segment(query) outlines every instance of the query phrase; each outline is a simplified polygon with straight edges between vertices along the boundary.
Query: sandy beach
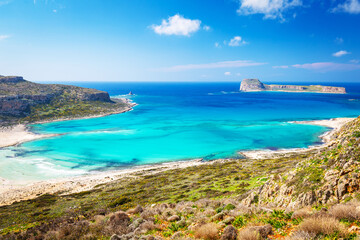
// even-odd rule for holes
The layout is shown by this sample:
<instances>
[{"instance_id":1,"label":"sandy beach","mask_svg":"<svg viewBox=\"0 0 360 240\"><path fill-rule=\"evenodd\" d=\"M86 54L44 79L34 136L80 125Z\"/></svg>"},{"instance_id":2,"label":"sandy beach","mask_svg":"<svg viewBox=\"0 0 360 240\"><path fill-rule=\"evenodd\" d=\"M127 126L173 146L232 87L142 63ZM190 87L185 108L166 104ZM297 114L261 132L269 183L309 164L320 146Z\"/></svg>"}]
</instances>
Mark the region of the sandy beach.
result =
<instances>
[{"instance_id":1,"label":"sandy beach","mask_svg":"<svg viewBox=\"0 0 360 240\"><path fill-rule=\"evenodd\" d=\"M47 138L57 136L60 134L37 134L30 131L28 126L24 124L19 124L14 126L9 126L0 128L0 148L12 146L17 145L22 143L39 139L43 138ZM132 110L137 104L132 102L127 99L119 98L118 101L121 101L129 105L129 107L124 108L118 111L102 114L85 117L73 118L62 118L54 120L43 121L39 121L32 124L39 124L52 122L65 121L81 119L97 118L127 112Z\"/></svg>"},{"instance_id":2,"label":"sandy beach","mask_svg":"<svg viewBox=\"0 0 360 240\"><path fill-rule=\"evenodd\" d=\"M101 172L63 179L50 180L21 185L11 183L10 181L0 178L0 205L7 205L17 201L34 198L43 194L50 194L59 193L66 194L89 190L93 188L97 185L106 183L123 178L136 178L140 175L153 174L163 171L179 168L183 168L208 164L212 164L218 162L227 160L217 160L209 162L202 161L200 158L194 160L164 163L155 165L140 166L135 168L112 171ZM331 136L335 133L340 130L343 125L355 118L335 118L337 119L310 121L292 122L298 124L308 124L325 126L333 129L322 136L324 144L302 149L286 149L277 151L265 150L238 152L249 159L261 159L277 157L290 156L293 154L298 154L321 149L331 144ZM16 127L0 132L0 136L3 146L7 145L11 145L26 141L30 141L35 139L50 136L39 135L29 132L23 124Z\"/></svg>"},{"instance_id":3,"label":"sandy beach","mask_svg":"<svg viewBox=\"0 0 360 240\"><path fill-rule=\"evenodd\" d=\"M31 141L38 139L52 137L56 136L56 134L36 134L29 131L27 126L23 124L20 124L15 126L9 127L5 127L1 129L0 130L0 148L2 147L6 147L15 145L20 144L24 142Z\"/></svg>"},{"instance_id":4,"label":"sandy beach","mask_svg":"<svg viewBox=\"0 0 360 240\"><path fill-rule=\"evenodd\" d=\"M20 185L12 184L10 181L0 178L0 206L10 204L17 201L31 199L43 194L52 194L61 192L63 194L69 194L89 190L93 188L97 185L106 183L123 178L136 178L143 175L154 174L164 171L174 169L185 168L195 166L210 164L228 160L217 160L209 162L202 161L202 159L195 159L193 160L164 163L155 165L150 165L121 170L101 172L63 179L50 180L31 183L32 184Z\"/></svg>"}]
</instances>

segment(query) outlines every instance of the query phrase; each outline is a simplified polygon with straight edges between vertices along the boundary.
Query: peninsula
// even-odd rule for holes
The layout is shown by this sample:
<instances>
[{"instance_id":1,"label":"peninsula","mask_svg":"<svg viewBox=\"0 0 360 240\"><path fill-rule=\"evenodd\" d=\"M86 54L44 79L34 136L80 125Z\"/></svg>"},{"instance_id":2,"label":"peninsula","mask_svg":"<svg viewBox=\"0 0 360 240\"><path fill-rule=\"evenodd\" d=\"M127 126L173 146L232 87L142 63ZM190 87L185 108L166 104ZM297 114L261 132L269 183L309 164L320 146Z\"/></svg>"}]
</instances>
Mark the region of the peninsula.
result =
<instances>
[{"instance_id":1,"label":"peninsula","mask_svg":"<svg viewBox=\"0 0 360 240\"><path fill-rule=\"evenodd\" d=\"M109 94L106 92L93 89L79 87L75 86L58 84L40 84L28 81L18 76L0 76L0 126L43 121L47 121L62 120L87 117L107 115L127 111L134 105L125 99L110 99Z\"/></svg>"},{"instance_id":2,"label":"peninsula","mask_svg":"<svg viewBox=\"0 0 360 240\"><path fill-rule=\"evenodd\" d=\"M241 82L240 91L246 92L263 91L273 91L294 92L304 92L325 93L330 93L345 94L347 90L343 87L324 86L320 85L311 85L307 86L299 85L283 85L273 84L269 85L263 83L257 79L245 79Z\"/></svg>"}]
</instances>

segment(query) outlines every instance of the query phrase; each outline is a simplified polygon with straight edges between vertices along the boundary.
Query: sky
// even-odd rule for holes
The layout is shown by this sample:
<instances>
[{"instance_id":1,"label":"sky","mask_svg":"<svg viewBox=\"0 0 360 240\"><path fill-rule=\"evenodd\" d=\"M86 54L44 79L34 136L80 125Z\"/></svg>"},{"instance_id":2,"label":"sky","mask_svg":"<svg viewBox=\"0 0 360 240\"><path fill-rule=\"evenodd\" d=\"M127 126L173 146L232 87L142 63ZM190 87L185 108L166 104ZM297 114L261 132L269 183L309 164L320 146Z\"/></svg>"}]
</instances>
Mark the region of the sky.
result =
<instances>
[{"instance_id":1,"label":"sky","mask_svg":"<svg viewBox=\"0 0 360 240\"><path fill-rule=\"evenodd\" d=\"M265 82L360 82L360 0L151 0L0 0L0 75L19 75L28 80L39 82L64 81L68 82L91 81L107 82L112 81L140 82L149 81L188 82L217 82L240 81L245 78L258 78Z\"/></svg>"}]
</instances>

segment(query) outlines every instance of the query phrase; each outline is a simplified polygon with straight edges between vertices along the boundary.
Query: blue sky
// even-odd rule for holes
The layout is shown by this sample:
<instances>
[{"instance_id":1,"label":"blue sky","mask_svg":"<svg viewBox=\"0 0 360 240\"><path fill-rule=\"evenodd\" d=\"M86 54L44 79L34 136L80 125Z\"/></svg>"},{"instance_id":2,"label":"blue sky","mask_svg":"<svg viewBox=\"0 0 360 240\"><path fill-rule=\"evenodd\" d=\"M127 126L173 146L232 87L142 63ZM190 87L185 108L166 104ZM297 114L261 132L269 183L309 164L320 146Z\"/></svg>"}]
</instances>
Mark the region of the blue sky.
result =
<instances>
[{"instance_id":1,"label":"blue sky","mask_svg":"<svg viewBox=\"0 0 360 240\"><path fill-rule=\"evenodd\" d=\"M0 0L0 75L21 75L32 81L222 81L240 81L244 78L258 78L266 82L286 81L291 82L339 82L360 81L360 0L154 0L121 0L117 1L91 0Z\"/></svg>"}]
</instances>

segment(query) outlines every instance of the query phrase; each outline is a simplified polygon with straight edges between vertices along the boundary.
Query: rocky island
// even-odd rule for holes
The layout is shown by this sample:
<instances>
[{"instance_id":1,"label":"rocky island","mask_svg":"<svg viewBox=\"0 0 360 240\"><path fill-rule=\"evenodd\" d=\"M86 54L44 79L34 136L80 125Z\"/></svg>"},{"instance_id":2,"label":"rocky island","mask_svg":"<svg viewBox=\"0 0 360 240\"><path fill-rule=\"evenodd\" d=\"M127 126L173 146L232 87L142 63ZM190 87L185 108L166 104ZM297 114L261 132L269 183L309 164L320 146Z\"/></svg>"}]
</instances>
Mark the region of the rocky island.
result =
<instances>
[{"instance_id":1,"label":"rocky island","mask_svg":"<svg viewBox=\"0 0 360 240\"><path fill-rule=\"evenodd\" d=\"M72 118L78 118L99 115L106 115L131 110L132 104L123 99L110 99L109 94L106 92L93 89L79 87L75 86L58 84L40 84L28 81L18 76L0 76L0 125L10 125L20 123L28 123L40 121L47 121Z\"/></svg>"},{"instance_id":2,"label":"rocky island","mask_svg":"<svg viewBox=\"0 0 360 240\"><path fill-rule=\"evenodd\" d=\"M263 91L273 91L294 92L304 92L325 93L330 93L345 94L347 90L343 87L324 86L320 85L311 85L307 86L297 85L283 85L273 84L269 85L263 83L257 79L245 79L241 82L240 91L246 92Z\"/></svg>"}]
</instances>

